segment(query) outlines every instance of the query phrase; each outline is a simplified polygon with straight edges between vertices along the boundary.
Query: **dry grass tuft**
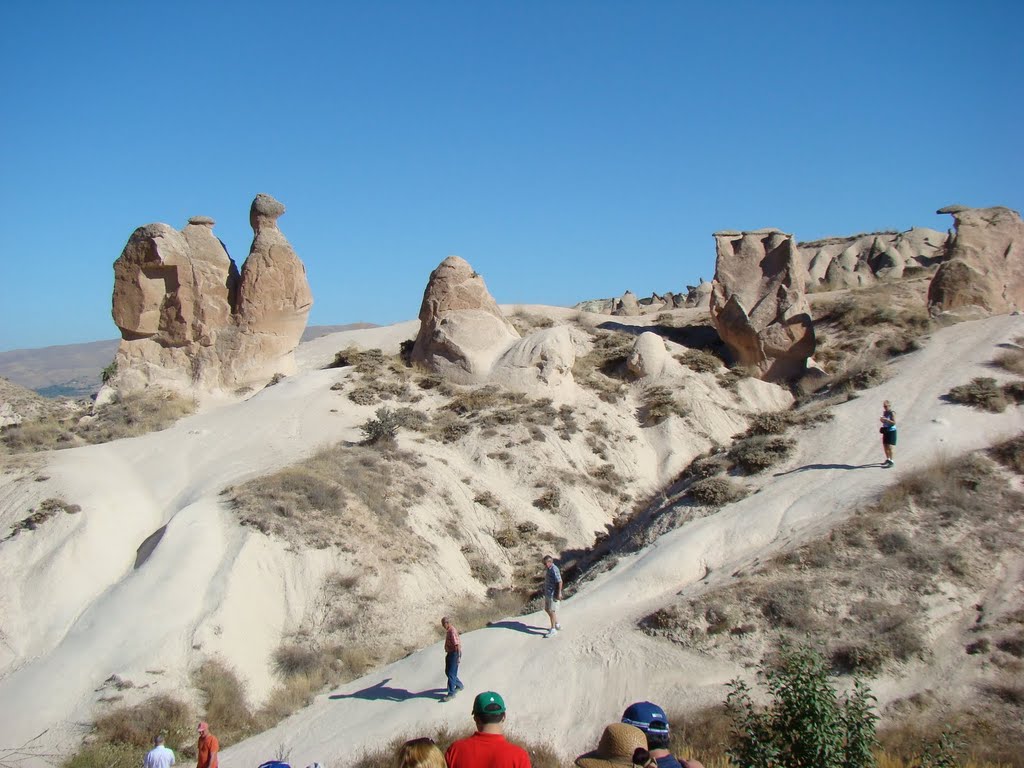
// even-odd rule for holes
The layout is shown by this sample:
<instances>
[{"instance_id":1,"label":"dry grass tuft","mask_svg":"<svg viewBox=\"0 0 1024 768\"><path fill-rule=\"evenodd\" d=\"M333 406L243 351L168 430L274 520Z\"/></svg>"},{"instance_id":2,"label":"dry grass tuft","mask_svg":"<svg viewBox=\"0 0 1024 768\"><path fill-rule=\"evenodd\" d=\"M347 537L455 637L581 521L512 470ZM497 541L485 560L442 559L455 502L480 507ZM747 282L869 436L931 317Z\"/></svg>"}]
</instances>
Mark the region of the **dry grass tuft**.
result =
<instances>
[{"instance_id":1,"label":"dry grass tuft","mask_svg":"<svg viewBox=\"0 0 1024 768\"><path fill-rule=\"evenodd\" d=\"M196 405L193 399L162 390L149 390L117 397L112 402L97 407L93 416L80 419L78 412L65 415L46 414L38 419L25 421L20 424L8 426L0 430L0 437L10 452L17 453L61 449L89 443L96 444L145 434L165 429L178 420L194 412Z\"/></svg>"},{"instance_id":2,"label":"dry grass tuft","mask_svg":"<svg viewBox=\"0 0 1024 768\"><path fill-rule=\"evenodd\" d=\"M1022 434L992 446L989 450L990 455L1001 464L1014 471L1020 474L1024 474L1024 434Z\"/></svg>"},{"instance_id":3,"label":"dry grass tuft","mask_svg":"<svg viewBox=\"0 0 1024 768\"><path fill-rule=\"evenodd\" d=\"M811 640L823 645L836 671L873 675L895 661L905 661L928 654L927 635L922 631L929 603L938 588L960 590L967 600L998 566L997 554L1020 550L1024 521L1017 512L1024 500L995 465L980 455L968 455L900 477L871 504L825 536L783 553L753 571L735 573L732 582L702 594L699 599L680 599L647 616L640 624L649 633L661 635L700 652L754 662L783 638ZM999 648L998 642L1014 649L1018 630L1008 627L977 652L1013 653ZM694 482L690 489L715 488L729 479L715 476ZM694 462L713 464L720 458L714 455ZM1005 450L1019 457L1019 443ZM1024 638L1024 614L1021 610L1021 634ZM712 494L711 503L722 499Z\"/></svg>"},{"instance_id":4,"label":"dry grass tuft","mask_svg":"<svg viewBox=\"0 0 1024 768\"><path fill-rule=\"evenodd\" d=\"M796 445L795 441L789 438L777 435L761 435L748 438L735 443L728 453L728 458L733 461L736 466L749 474L759 473L782 462L791 455Z\"/></svg>"},{"instance_id":5,"label":"dry grass tuft","mask_svg":"<svg viewBox=\"0 0 1024 768\"><path fill-rule=\"evenodd\" d=\"M630 334L611 331L601 331L594 338L593 347L590 352L577 358L573 367L573 377L578 384L595 391L604 402L617 403L625 394L626 363L635 342L635 337Z\"/></svg>"},{"instance_id":6,"label":"dry grass tuft","mask_svg":"<svg viewBox=\"0 0 1024 768\"><path fill-rule=\"evenodd\" d=\"M409 508L426 493L427 482L417 475L424 465L412 453L386 446L377 448L339 444L320 451L305 461L274 473L225 490L240 522L264 532L319 548L335 545L350 552L357 547L360 536L373 536L386 547L405 538L394 534L404 529Z\"/></svg>"},{"instance_id":7,"label":"dry grass tuft","mask_svg":"<svg viewBox=\"0 0 1024 768\"><path fill-rule=\"evenodd\" d=\"M639 423L644 427L656 426L672 416L685 417L689 411L680 403L675 394L670 388L662 385L645 386L642 395L642 404L637 413Z\"/></svg>"},{"instance_id":8,"label":"dry grass tuft","mask_svg":"<svg viewBox=\"0 0 1024 768\"><path fill-rule=\"evenodd\" d=\"M726 477L710 477L694 482L688 489L689 496L698 503L709 506L721 506L739 500L748 494L743 486Z\"/></svg>"},{"instance_id":9,"label":"dry grass tuft","mask_svg":"<svg viewBox=\"0 0 1024 768\"><path fill-rule=\"evenodd\" d=\"M997 385L996 380L990 377L976 377L968 384L957 386L950 390L945 397L948 401L960 404L967 405L995 413L1003 412L1008 404L1001 388Z\"/></svg>"},{"instance_id":10,"label":"dry grass tuft","mask_svg":"<svg viewBox=\"0 0 1024 768\"><path fill-rule=\"evenodd\" d=\"M1016 347L1010 349L1006 349L1000 353L992 362L993 365L1006 371L1017 375L1024 376L1024 337L1018 337L1014 340Z\"/></svg>"},{"instance_id":11,"label":"dry grass tuft","mask_svg":"<svg viewBox=\"0 0 1024 768\"><path fill-rule=\"evenodd\" d=\"M699 349L691 349L681 355L676 356L676 359L683 365L698 373L713 373L724 367L725 363L717 356L705 350Z\"/></svg>"}]
</instances>

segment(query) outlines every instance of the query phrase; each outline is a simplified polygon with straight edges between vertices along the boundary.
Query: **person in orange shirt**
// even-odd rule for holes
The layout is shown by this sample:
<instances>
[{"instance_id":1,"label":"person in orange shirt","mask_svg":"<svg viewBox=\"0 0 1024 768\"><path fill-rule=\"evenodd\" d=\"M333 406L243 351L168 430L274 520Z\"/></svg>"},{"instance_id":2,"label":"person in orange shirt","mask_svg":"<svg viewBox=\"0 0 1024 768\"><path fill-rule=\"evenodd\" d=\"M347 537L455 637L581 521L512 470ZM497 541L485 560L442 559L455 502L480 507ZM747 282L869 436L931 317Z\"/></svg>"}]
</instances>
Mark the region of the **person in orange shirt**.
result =
<instances>
[{"instance_id":1,"label":"person in orange shirt","mask_svg":"<svg viewBox=\"0 0 1024 768\"><path fill-rule=\"evenodd\" d=\"M218 763L219 743L217 739L209 730L208 723L204 721L198 724L198 729L197 768L218 768Z\"/></svg>"}]
</instances>

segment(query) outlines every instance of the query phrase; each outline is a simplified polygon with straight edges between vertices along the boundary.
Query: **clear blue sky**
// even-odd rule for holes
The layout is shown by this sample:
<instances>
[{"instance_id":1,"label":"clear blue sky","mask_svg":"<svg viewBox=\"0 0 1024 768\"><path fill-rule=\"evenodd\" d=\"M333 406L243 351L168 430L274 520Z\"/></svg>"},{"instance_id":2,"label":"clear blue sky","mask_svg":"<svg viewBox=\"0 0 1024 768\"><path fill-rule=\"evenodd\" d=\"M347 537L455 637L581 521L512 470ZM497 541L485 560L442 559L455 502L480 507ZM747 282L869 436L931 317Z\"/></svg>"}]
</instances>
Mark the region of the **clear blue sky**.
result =
<instances>
[{"instance_id":1,"label":"clear blue sky","mask_svg":"<svg viewBox=\"0 0 1024 768\"><path fill-rule=\"evenodd\" d=\"M392 322L415 317L429 272L448 254L460 254L482 274L499 303L571 304L587 298L678 289L714 272L713 230L776 226L805 239L886 228L949 227L934 209L947 204L1024 206L1024 2L721 2L504 0L377 2L153 2L8 0L0 5L0 350L117 337L109 309L114 262L134 228L155 220L182 227L190 215L208 215L239 266L251 242L247 208L256 192L270 192L289 208L279 223L307 267L315 299L310 323Z\"/></svg>"}]
</instances>

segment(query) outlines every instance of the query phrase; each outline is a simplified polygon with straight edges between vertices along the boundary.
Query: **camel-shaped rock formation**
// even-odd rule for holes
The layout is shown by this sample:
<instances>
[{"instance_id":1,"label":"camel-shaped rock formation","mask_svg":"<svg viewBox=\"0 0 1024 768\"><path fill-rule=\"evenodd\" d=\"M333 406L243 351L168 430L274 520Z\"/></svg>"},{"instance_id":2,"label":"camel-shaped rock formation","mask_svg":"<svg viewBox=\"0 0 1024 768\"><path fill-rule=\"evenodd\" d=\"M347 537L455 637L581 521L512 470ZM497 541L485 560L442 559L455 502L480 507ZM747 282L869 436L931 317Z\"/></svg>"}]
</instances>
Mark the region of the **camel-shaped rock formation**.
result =
<instances>
[{"instance_id":1,"label":"camel-shaped rock formation","mask_svg":"<svg viewBox=\"0 0 1024 768\"><path fill-rule=\"evenodd\" d=\"M214 221L207 217L193 217L181 232L166 224L148 224L134 231L114 266L115 278L111 313L123 336L116 357L117 373L111 384L119 391L133 391L153 385L180 391L228 390L263 384L275 374L291 374L295 369L293 353L305 328L312 300L304 266L275 222L286 208L272 197L261 193L253 200L249 217L255 236L241 273L213 231Z\"/></svg>"}]
</instances>

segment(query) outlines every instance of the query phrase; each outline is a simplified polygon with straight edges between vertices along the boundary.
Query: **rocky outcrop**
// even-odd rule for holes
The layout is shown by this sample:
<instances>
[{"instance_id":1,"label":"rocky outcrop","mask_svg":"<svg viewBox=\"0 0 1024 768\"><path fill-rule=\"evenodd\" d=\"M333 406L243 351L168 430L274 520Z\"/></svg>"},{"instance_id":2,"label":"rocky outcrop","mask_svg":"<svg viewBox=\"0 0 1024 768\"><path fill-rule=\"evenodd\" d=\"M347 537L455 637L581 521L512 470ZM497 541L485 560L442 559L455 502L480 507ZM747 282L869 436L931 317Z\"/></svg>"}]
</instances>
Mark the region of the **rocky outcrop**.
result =
<instances>
[{"instance_id":1,"label":"rocky outcrop","mask_svg":"<svg viewBox=\"0 0 1024 768\"><path fill-rule=\"evenodd\" d=\"M154 385L183 390L231 389L265 383L273 374L294 372L293 352L305 327L312 298L303 265L275 223L285 207L270 196L261 194L252 203L250 219L255 234L251 251L240 273L213 230L213 219L194 216L180 232L165 224L150 224L135 230L114 266L115 279L111 313L123 336L116 355L117 373L111 385L124 392Z\"/></svg>"},{"instance_id":2,"label":"rocky outcrop","mask_svg":"<svg viewBox=\"0 0 1024 768\"><path fill-rule=\"evenodd\" d=\"M687 308L708 308L712 289L712 284L701 279L697 286L687 286L687 293L682 305Z\"/></svg>"},{"instance_id":3,"label":"rocky outcrop","mask_svg":"<svg viewBox=\"0 0 1024 768\"><path fill-rule=\"evenodd\" d=\"M686 299L685 294L669 292L662 295L654 293L649 297L639 298L631 291L627 290L623 295L617 298L605 299L593 299L577 303L574 308L580 311L621 316L641 316L684 307Z\"/></svg>"},{"instance_id":4,"label":"rocky outcrop","mask_svg":"<svg viewBox=\"0 0 1024 768\"><path fill-rule=\"evenodd\" d=\"M802 375L815 349L815 336L808 303L805 296L805 270L792 236L774 228L746 232L726 231L715 233L717 255L716 270L710 301L711 319L720 336L740 364L760 371L761 378L772 381L789 380Z\"/></svg>"},{"instance_id":5,"label":"rocky outcrop","mask_svg":"<svg viewBox=\"0 0 1024 768\"><path fill-rule=\"evenodd\" d=\"M632 291L627 290L613 305L612 314L618 316L638 316L641 314L639 301Z\"/></svg>"},{"instance_id":6,"label":"rocky outcrop","mask_svg":"<svg viewBox=\"0 0 1024 768\"><path fill-rule=\"evenodd\" d=\"M644 332L639 335L627 360L627 369L634 378L641 378L661 375L670 359L663 337L653 332Z\"/></svg>"},{"instance_id":7,"label":"rocky outcrop","mask_svg":"<svg viewBox=\"0 0 1024 768\"><path fill-rule=\"evenodd\" d=\"M456 382L469 383L478 381L491 370L494 363L520 336L510 322L504 317L479 274L463 258L449 255L431 274L425 290L419 316L421 325L411 353L412 361L435 371Z\"/></svg>"},{"instance_id":8,"label":"rocky outcrop","mask_svg":"<svg viewBox=\"0 0 1024 768\"><path fill-rule=\"evenodd\" d=\"M982 316L1007 313L1024 308L1024 225L1018 212L1004 207L976 208L949 206L937 212L952 214L955 222L955 232L948 247L948 258L939 268L929 287L928 300L932 313L953 312L967 316Z\"/></svg>"},{"instance_id":9,"label":"rocky outcrop","mask_svg":"<svg viewBox=\"0 0 1024 768\"><path fill-rule=\"evenodd\" d=\"M549 390L569 385L573 382L572 370L577 357L584 354L592 348L589 335L579 328L563 325L535 332L513 344L498 360L487 380L514 389L532 391L539 387Z\"/></svg>"},{"instance_id":10,"label":"rocky outcrop","mask_svg":"<svg viewBox=\"0 0 1024 768\"><path fill-rule=\"evenodd\" d=\"M880 232L844 237L836 237L798 244L798 249L808 274L808 285L838 289L864 286L879 280L902 278L906 269L929 267L943 259L948 234L925 228L913 228L905 232Z\"/></svg>"}]
</instances>

